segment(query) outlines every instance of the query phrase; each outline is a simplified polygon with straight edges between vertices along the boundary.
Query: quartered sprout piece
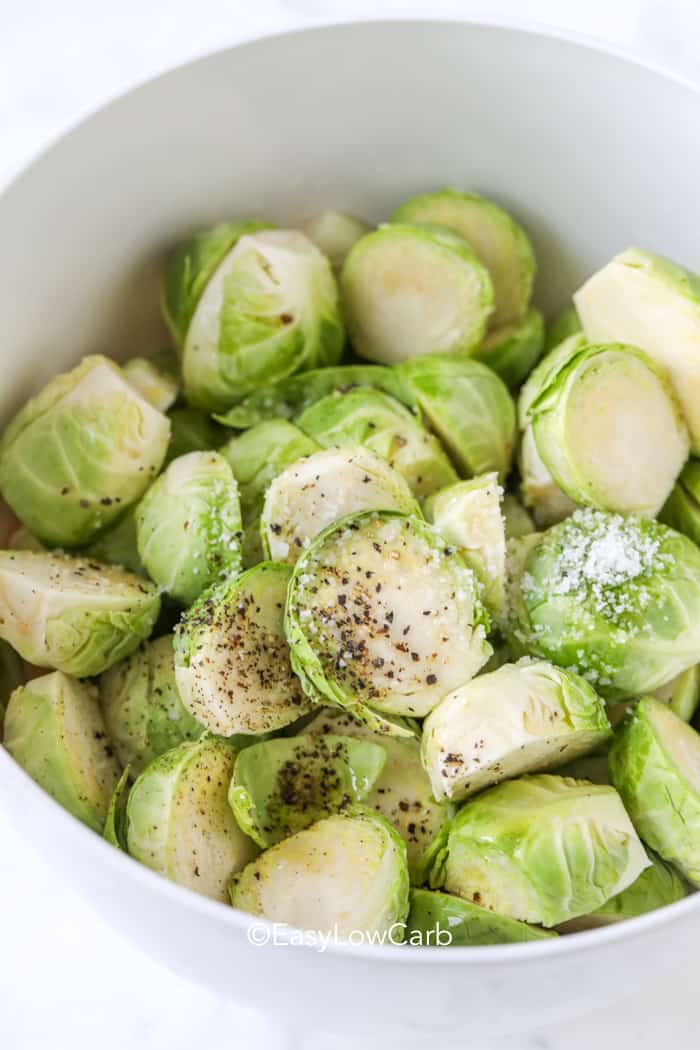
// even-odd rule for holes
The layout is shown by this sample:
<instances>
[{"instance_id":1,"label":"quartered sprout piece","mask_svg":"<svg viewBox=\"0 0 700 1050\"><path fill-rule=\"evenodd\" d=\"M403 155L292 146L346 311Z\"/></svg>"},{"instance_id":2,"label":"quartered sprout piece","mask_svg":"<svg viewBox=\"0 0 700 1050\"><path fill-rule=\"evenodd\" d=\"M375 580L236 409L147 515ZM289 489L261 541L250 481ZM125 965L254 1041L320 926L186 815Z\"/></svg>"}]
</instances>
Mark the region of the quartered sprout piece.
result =
<instances>
[{"instance_id":1,"label":"quartered sprout piece","mask_svg":"<svg viewBox=\"0 0 700 1050\"><path fill-rule=\"evenodd\" d=\"M514 651L541 656L560 666L579 672L609 701L623 700L656 688L700 661L700 550L689 540L654 520L581 509L567 520L530 540L520 570L509 575L509 609L505 630Z\"/></svg>"},{"instance_id":2,"label":"quartered sprout piece","mask_svg":"<svg viewBox=\"0 0 700 1050\"><path fill-rule=\"evenodd\" d=\"M642 697L616 735L609 756L610 775L642 839L662 857L676 866L694 886L700 887L700 735L663 704L651 697Z\"/></svg>"},{"instance_id":3,"label":"quartered sprout piece","mask_svg":"<svg viewBox=\"0 0 700 1050\"><path fill-rule=\"evenodd\" d=\"M172 635L165 635L155 640L144 643L129 657L114 666L100 678L100 701L107 728L121 766L129 765L136 776L153 759L185 740L197 740L204 731L204 726L195 720L184 707L177 688L175 677Z\"/></svg>"},{"instance_id":4,"label":"quartered sprout piece","mask_svg":"<svg viewBox=\"0 0 700 1050\"><path fill-rule=\"evenodd\" d=\"M476 946L533 941L551 938L557 934L493 912L472 902L450 894L422 889L412 889L411 902L407 925L406 941L410 944L441 947L458 946Z\"/></svg>"},{"instance_id":5,"label":"quartered sprout piece","mask_svg":"<svg viewBox=\"0 0 700 1050\"><path fill-rule=\"evenodd\" d=\"M298 428L324 448L352 445L363 445L384 459L405 478L417 499L421 500L434 491L456 481L458 477L444 450L434 436L427 431L411 411L388 394L378 389L355 388L343 393L329 395L316 402L298 416L296 421Z\"/></svg>"},{"instance_id":6,"label":"quartered sprout piece","mask_svg":"<svg viewBox=\"0 0 700 1050\"><path fill-rule=\"evenodd\" d=\"M475 193L466 193L453 189L445 189L411 198L399 207L392 217L392 221L404 223L437 223L451 228L470 244L477 256L489 271L495 292L495 307L490 321L491 327L496 328L516 321L524 315L531 295L535 272L535 257L527 235L505 210L493 202Z\"/></svg>"},{"instance_id":7,"label":"quartered sprout piece","mask_svg":"<svg viewBox=\"0 0 700 1050\"><path fill-rule=\"evenodd\" d=\"M430 713L423 726L422 757L437 799L460 800L496 782L528 772L554 768L595 749L609 738L611 733L603 702L585 680L543 661L524 660L516 664L506 664L491 673L480 675L448 696Z\"/></svg>"},{"instance_id":8,"label":"quartered sprout piece","mask_svg":"<svg viewBox=\"0 0 700 1050\"><path fill-rule=\"evenodd\" d=\"M364 800L382 772L387 756L382 746L369 740L335 735L305 735L263 741L244 750L237 759L229 791L229 802L240 827L264 849L307 827L316 821L355 802Z\"/></svg>"},{"instance_id":9,"label":"quartered sprout piece","mask_svg":"<svg viewBox=\"0 0 700 1050\"><path fill-rule=\"evenodd\" d=\"M175 459L189 452L216 450L226 441L227 434L208 414L198 409L189 407L176 407L167 414L171 425L171 438L165 460L166 466Z\"/></svg>"},{"instance_id":10,"label":"quartered sprout piece","mask_svg":"<svg viewBox=\"0 0 700 1050\"><path fill-rule=\"evenodd\" d=\"M340 520L319 536L297 562L288 592L285 625L294 668L309 693L346 709L361 718L361 705L391 714L423 717L452 689L471 678L487 660L492 649L486 640L489 619L479 600L476 578L457 553L422 521L391 512L366 512Z\"/></svg>"},{"instance_id":11,"label":"quartered sprout piece","mask_svg":"<svg viewBox=\"0 0 700 1050\"><path fill-rule=\"evenodd\" d=\"M300 229L328 259L334 271L339 273L348 254L354 245L361 237L370 232L371 227L361 220L342 212L331 210L327 210L309 219L301 224Z\"/></svg>"},{"instance_id":12,"label":"quartered sprout piece","mask_svg":"<svg viewBox=\"0 0 700 1050\"><path fill-rule=\"evenodd\" d=\"M449 545L455 547L476 574L482 585L484 602L493 616L500 616L504 607L506 548L505 527L501 507L502 490L495 472L457 483L430 496L424 506L426 518Z\"/></svg>"},{"instance_id":13,"label":"quartered sprout piece","mask_svg":"<svg viewBox=\"0 0 700 1050\"><path fill-rule=\"evenodd\" d=\"M478 349L474 352L474 356L494 370L506 384L510 388L518 386L525 380L539 360L544 350L544 322L540 312L532 307L522 319L492 330L486 336Z\"/></svg>"},{"instance_id":14,"label":"quartered sprout piece","mask_svg":"<svg viewBox=\"0 0 700 1050\"><path fill-rule=\"evenodd\" d=\"M295 927L320 931L341 940L357 935L357 931L391 935L393 940L400 940L409 905L409 882L403 841L387 821L378 814L361 806L352 806L343 812L321 820L267 850L232 880L230 891L232 905L244 911Z\"/></svg>"},{"instance_id":15,"label":"quartered sprout piece","mask_svg":"<svg viewBox=\"0 0 700 1050\"><path fill-rule=\"evenodd\" d=\"M128 382L139 392L141 396L157 410L164 413L170 409L177 399L179 392L179 381L177 371L173 372L167 369L159 367L160 361L142 357L135 357L126 362L123 367L123 373Z\"/></svg>"},{"instance_id":16,"label":"quartered sprout piece","mask_svg":"<svg viewBox=\"0 0 700 1050\"><path fill-rule=\"evenodd\" d=\"M466 803L449 826L442 851L437 852L430 883L502 915L550 927L595 910L634 882L650 863L617 792L612 788L545 774L502 783Z\"/></svg>"},{"instance_id":17,"label":"quartered sprout piece","mask_svg":"<svg viewBox=\"0 0 700 1050\"><path fill-rule=\"evenodd\" d=\"M237 577L206 592L183 616L175 631L175 656L176 680L184 705L196 719L215 733L225 736L241 733L262 733L288 725L310 709L290 666L288 649L283 630L283 618L287 588L292 569L287 566L269 562L260 564Z\"/></svg>"},{"instance_id":18,"label":"quartered sprout piece","mask_svg":"<svg viewBox=\"0 0 700 1050\"><path fill-rule=\"evenodd\" d=\"M493 286L488 273L466 241L446 227L390 224L368 234L357 241L347 257L341 275L343 305L353 346L361 357L377 363L390 365L422 353L472 350L481 343L493 306Z\"/></svg>"},{"instance_id":19,"label":"quartered sprout piece","mask_svg":"<svg viewBox=\"0 0 700 1050\"><path fill-rule=\"evenodd\" d=\"M0 489L5 500L34 535L47 545L73 547L85 544L114 521L141 496L163 463L170 434L169 420L138 393L115 364L102 356L86 357L75 370L55 377L38 395L28 401L5 429L0 446Z\"/></svg>"},{"instance_id":20,"label":"quartered sprout piece","mask_svg":"<svg viewBox=\"0 0 700 1050\"><path fill-rule=\"evenodd\" d=\"M691 722L700 702L700 665L696 664L677 675L668 682L654 690L652 694L655 698L668 705L675 714L685 722Z\"/></svg>"},{"instance_id":21,"label":"quartered sprout piece","mask_svg":"<svg viewBox=\"0 0 700 1050\"><path fill-rule=\"evenodd\" d=\"M294 463L274 479L268 488L261 517L264 550L272 560L294 564L313 538L327 526L340 518L361 510L386 509L421 516L420 509L405 479L384 460L363 446L349 447L319 451Z\"/></svg>"},{"instance_id":22,"label":"quartered sprout piece","mask_svg":"<svg viewBox=\"0 0 700 1050\"><path fill-rule=\"evenodd\" d=\"M192 452L173 461L162 475L155 481L138 506L136 516L139 555L150 577L171 596L186 605L190 604L211 584L238 572L241 562L242 525L237 483L227 460L217 452Z\"/></svg>"},{"instance_id":23,"label":"quartered sprout piece","mask_svg":"<svg viewBox=\"0 0 700 1050\"><path fill-rule=\"evenodd\" d=\"M126 840L129 854L154 871L205 896L222 901L226 900L228 880L256 856L257 847L239 828L226 799L236 756L236 750L226 741L205 737L196 742L186 742L160 756L147 766L135 782L129 794L126 811Z\"/></svg>"},{"instance_id":24,"label":"quartered sprout piece","mask_svg":"<svg viewBox=\"0 0 700 1050\"><path fill-rule=\"evenodd\" d=\"M41 787L74 816L94 830L102 832L112 793L119 777L119 769L104 724L94 688L57 671L32 680L14 690L7 707L4 726L4 746L18 763Z\"/></svg>"},{"instance_id":25,"label":"quartered sprout piece","mask_svg":"<svg viewBox=\"0 0 700 1050\"><path fill-rule=\"evenodd\" d=\"M121 569L80 558L48 553L0 551L0 635L26 660L40 667L50 667L81 677L97 675L130 653L151 633L160 609L160 600L155 586Z\"/></svg>"},{"instance_id":26,"label":"quartered sprout piece","mask_svg":"<svg viewBox=\"0 0 700 1050\"><path fill-rule=\"evenodd\" d=\"M337 287L328 261L304 234L290 230L265 230L241 236L210 278L193 313L184 345L182 368L186 397L195 406L219 412L238 402L262 384L308 369L339 363L345 336L339 308Z\"/></svg>"}]
</instances>

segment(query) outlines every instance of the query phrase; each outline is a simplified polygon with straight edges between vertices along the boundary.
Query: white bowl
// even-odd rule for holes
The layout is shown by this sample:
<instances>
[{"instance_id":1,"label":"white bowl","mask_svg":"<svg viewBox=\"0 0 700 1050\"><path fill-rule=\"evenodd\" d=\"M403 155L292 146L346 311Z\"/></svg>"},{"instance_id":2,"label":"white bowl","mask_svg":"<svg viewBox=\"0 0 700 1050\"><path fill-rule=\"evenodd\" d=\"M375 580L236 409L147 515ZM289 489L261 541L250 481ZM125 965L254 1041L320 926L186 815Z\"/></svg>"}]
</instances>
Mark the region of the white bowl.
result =
<instances>
[{"instance_id":1,"label":"white bowl","mask_svg":"<svg viewBox=\"0 0 700 1050\"><path fill-rule=\"evenodd\" d=\"M640 243L700 270L696 203L700 178L700 95L682 83L626 59L570 40L509 28L455 23L395 22L344 25L292 33L215 54L150 82L100 111L47 151L0 197L0 312L4 360L0 413L5 417L32 389L91 350L131 354L161 339L157 283L161 254L178 237L226 216L257 215L288 224L330 205L380 221L406 196L445 184L481 189L512 209L534 238L540 267L538 301L547 309L560 307L585 275L629 243ZM408 1042L439 1032L461 1034L461 1040L525 1027L607 1002L671 965L680 941L700 936L700 895L633 922L552 942L484 948L429 949L338 945L325 951L278 946L250 947L247 916L170 884L108 846L61 810L0 750L0 803L55 868L63 870L108 921L173 970L243 1003L298 1023L355 1033L387 1025Z\"/></svg>"}]
</instances>

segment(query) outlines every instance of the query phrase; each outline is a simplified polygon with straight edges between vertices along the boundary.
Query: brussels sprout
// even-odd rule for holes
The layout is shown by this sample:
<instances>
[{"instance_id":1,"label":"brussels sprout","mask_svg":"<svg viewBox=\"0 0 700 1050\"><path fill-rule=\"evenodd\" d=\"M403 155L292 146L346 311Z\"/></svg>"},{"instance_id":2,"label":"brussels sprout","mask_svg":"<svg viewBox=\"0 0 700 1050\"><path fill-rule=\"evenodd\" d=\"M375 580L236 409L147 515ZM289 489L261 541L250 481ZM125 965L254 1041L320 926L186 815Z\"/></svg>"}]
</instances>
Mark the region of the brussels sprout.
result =
<instances>
[{"instance_id":1,"label":"brussels sprout","mask_svg":"<svg viewBox=\"0 0 700 1050\"><path fill-rule=\"evenodd\" d=\"M691 722L700 701L700 665L696 664L681 673L663 685L652 691L652 695L661 702L666 703L675 714L685 722Z\"/></svg>"},{"instance_id":2,"label":"brussels sprout","mask_svg":"<svg viewBox=\"0 0 700 1050\"><path fill-rule=\"evenodd\" d=\"M120 566L129 571L138 575L145 576L146 572L139 556L137 541L137 529L135 513L133 506L112 526L79 552L82 557ZM41 549L26 546L24 549Z\"/></svg>"},{"instance_id":3,"label":"brussels sprout","mask_svg":"<svg viewBox=\"0 0 700 1050\"><path fill-rule=\"evenodd\" d=\"M302 736L265 741L248 748L238 756L229 790L229 801L239 826L263 848L271 846L328 815L365 798L381 773L386 760L386 753L382 746L369 741L334 735Z\"/></svg>"},{"instance_id":4,"label":"brussels sprout","mask_svg":"<svg viewBox=\"0 0 700 1050\"><path fill-rule=\"evenodd\" d=\"M258 847L239 828L226 799L236 757L236 750L226 741L205 736L196 742L185 742L158 757L140 774L129 793L126 815L126 837L129 854L154 871L205 896L222 901L226 901L228 880L256 856Z\"/></svg>"},{"instance_id":5,"label":"brussels sprout","mask_svg":"<svg viewBox=\"0 0 700 1050\"><path fill-rule=\"evenodd\" d=\"M603 702L585 680L543 661L523 660L516 664L505 664L493 672L479 676L445 697L429 715L423 726L422 759L431 781L435 799L460 800L502 780L528 772L555 768L569 760L593 750L612 735Z\"/></svg>"},{"instance_id":6,"label":"brussels sprout","mask_svg":"<svg viewBox=\"0 0 700 1050\"><path fill-rule=\"evenodd\" d=\"M357 241L372 229L367 223L341 212L329 210L316 215L300 225L300 229L329 260L335 273L339 273L349 252Z\"/></svg>"},{"instance_id":7,"label":"brussels sprout","mask_svg":"<svg viewBox=\"0 0 700 1050\"><path fill-rule=\"evenodd\" d=\"M617 256L601 270L592 276L575 295L574 299L587 339L592 342L625 342L641 348L666 369L674 386L688 425L693 453L700 453L700 356L696 353L700 334L700 277L662 257L638 248L630 248Z\"/></svg>"},{"instance_id":8,"label":"brussels sprout","mask_svg":"<svg viewBox=\"0 0 700 1050\"><path fill-rule=\"evenodd\" d=\"M560 928L560 932L571 933L603 926L625 919L632 918L645 914L684 898L688 893L688 887L684 880L667 864L652 852L649 853L650 866L644 870L634 882L591 914L571 920Z\"/></svg>"},{"instance_id":9,"label":"brussels sprout","mask_svg":"<svg viewBox=\"0 0 700 1050\"><path fill-rule=\"evenodd\" d=\"M608 758L606 753L602 754L586 755L573 760L560 767L558 771L559 775L574 778L578 780L586 780L598 785L610 785L608 770ZM611 712L608 708L608 718L612 726L613 721Z\"/></svg>"},{"instance_id":10,"label":"brussels sprout","mask_svg":"<svg viewBox=\"0 0 700 1050\"><path fill-rule=\"evenodd\" d=\"M181 348L184 344L193 314L205 288L217 268L242 236L270 228L266 223L251 221L224 222L209 230L196 234L177 248L169 260L163 287L162 300L163 315L177 346Z\"/></svg>"},{"instance_id":11,"label":"brussels sprout","mask_svg":"<svg viewBox=\"0 0 700 1050\"><path fill-rule=\"evenodd\" d=\"M233 906L250 913L299 928L321 931L342 940L361 932L391 935L400 941L409 905L409 884L403 840L385 819L371 810L356 805L322 820L288 838L265 852L231 881L230 893Z\"/></svg>"},{"instance_id":12,"label":"brussels sprout","mask_svg":"<svg viewBox=\"0 0 700 1050\"><path fill-rule=\"evenodd\" d=\"M496 470L503 478L509 470L515 438L516 425L514 404L505 384L492 370L480 362L460 355L434 354L415 358L399 367L400 374L412 388L429 425L448 451L462 476L468 477Z\"/></svg>"},{"instance_id":13,"label":"brussels sprout","mask_svg":"<svg viewBox=\"0 0 700 1050\"><path fill-rule=\"evenodd\" d=\"M620 793L634 824L645 843L680 870L694 886L700 887L700 735L677 716L668 706L649 696L645 696L637 703L616 735L609 754L609 769L612 782Z\"/></svg>"},{"instance_id":14,"label":"brussels sprout","mask_svg":"<svg viewBox=\"0 0 700 1050\"><path fill-rule=\"evenodd\" d=\"M130 769L127 765L118 781L111 797L103 830L103 838L117 849L127 852L127 814L126 810L129 790L129 783Z\"/></svg>"},{"instance_id":15,"label":"brussels sprout","mask_svg":"<svg viewBox=\"0 0 700 1050\"><path fill-rule=\"evenodd\" d=\"M510 493L505 493L501 506L503 515L506 540L518 538L535 532L535 525L530 515L516 497Z\"/></svg>"},{"instance_id":16,"label":"brussels sprout","mask_svg":"<svg viewBox=\"0 0 700 1050\"><path fill-rule=\"evenodd\" d=\"M158 411L164 413L168 411L177 399L179 391L179 384L177 376L168 371L161 370L156 362L150 359L141 357L135 357L126 362L123 367L123 373L128 382L135 388L142 397Z\"/></svg>"},{"instance_id":17,"label":"brussels sprout","mask_svg":"<svg viewBox=\"0 0 700 1050\"><path fill-rule=\"evenodd\" d=\"M283 631L283 613L291 567L269 562L258 565L239 576L216 586L204 594L183 616L175 631L175 670L177 685L185 707L197 720L216 733L227 736L237 733L260 733L278 729L293 722L311 708L290 668L288 650Z\"/></svg>"},{"instance_id":18,"label":"brussels sprout","mask_svg":"<svg viewBox=\"0 0 700 1050\"><path fill-rule=\"evenodd\" d=\"M241 516L237 484L228 461L217 452L192 452L173 461L147 492L137 507L136 518L139 556L150 577L175 599L188 606L211 584L239 571L241 560Z\"/></svg>"},{"instance_id":19,"label":"brussels sprout","mask_svg":"<svg viewBox=\"0 0 700 1050\"><path fill-rule=\"evenodd\" d=\"M351 445L363 445L384 459L405 478L417 498L422 499L434 491L458 480L456 472L438 441L405 406L383 391L367 388L356 388L340 394L331 394L314 403L297 417L297 426L324 448Z\"/></svg>"},{"instance_id":20,"label":"brussels sprout","mask_svg":"<svg viewBox=\"0 0 700 1050\"><path fill-rule=\"evenodd\" d=\"M421 764L419 742L414 739L400 739L393 736L373 734L365 725L354 720L344 711L337 709L323 709L304 729L304 734L339 734L381 744L386 756L384 768L365 800L366 805L380 813L394 826L406 843L409 872L413 881L418 881L422 873L426 849L453 813L452 807L434 800L429 779Z\"/></svg>"},{"instance_id":21,"label":"brussels sprout","mask_svg":"<svg viewBox=\"0 0 700 1050\"><path fill-rule=\"evenodd\" d=\"M409 944L418 944L422 946L478 946L549 939L557 935L553 932L545 930L493 912L471 902L449 894L421 889L412 889L406 939Z\"/></svg>"},{"instance_id":22,"label":"brussels sprout","mask_svg":"<svg viewBox=\"0 0 700 1050\"><path fill-rule=\"evenodd\" d=\"M120 774L105 729L94 688L57 671L34 679L14 690L8 703L4 726L4 746L26 773L75 817L94 830L101 832L106 818L111 795Z\"/></svg>"},{"instance_id":23,"label":"brussels sprout","mask_svg":"<svg viewBox=\"0 0 700 1050\"><path fill-rule=\"evenodd\" d=\"M362 721L365 707L387 713L422 717L459 684L469 680L486 661L492 650L486 639L490 619L479 601L476 578L457 553L421 520L389 511L353 514L326 529L298 560L289 586L284 626L290 646L292 665L310 696L343 707Z\"/></svg>"},{"instance_id":24,"label":"brussels sprout","mask_svg":"<svg viewBox=\"0 0 700 1050\"><path fill-rule=\"evenodd\" d=\"M495 292L495 308L490 322L493 329L517 321L525 314L532 290L536 266L532 247L524 231L504 210L493 202L474 193L465 193L448 188L440 191L420 195L408 200L393 213L392 222L421 223L438 223L453 229L470 244L477 256L489 271Z\"/></svg>"},{"instance_id":25,"label":"brussels sprout","mask_svg":"<svg viewBox=\"0 0 700 1050\"><path fill-rule=\"evenodd\" d=\"M531 509L537 526L541 528L563 521L575 511L576 505L557 485L540 456L536 445L532 428L528 426L522 434L519 452L519 466L521 478L521 494L524 504Z\"/></svg>"},{"instance_id":26,"label":"brussels sprout","mask_svg":"<svg viewBox=\"0 0 700 1050\"><path fill-rule=\"evenodd\" d=\"M512 918L551 927L593 911L634 882L650 862L615 789L553 775L542 774L502 783L466 803L448 827L445 846L437 853L430 884Z\"/></svg>"},{"instance_id":27,"label":"brussels sprout","mask_svg":"<svg viewBox=\"0 0 700 1050\"><path fill-rule=\"evenodd\" d=\"M483 599L490 612L496 616L503 612L506 551L504 520L501 511L501 499L503 492L495 472L450 486L430 496L424 506L426 518L449 545L453 545L476 574L483 587Z\"/></svg>"},{"instance_id":28,"label":"brussels sprout","mask_svg":"<svg viewBox=\"0 0 700 1050\"><path fill-rule=\"evenodd\" d=\"M100 679L100 700L106 725L119 760L123 766L130 765L135 775L141 772L150 761L184 741L198 739L204 731L204 726L195 720L184 707L177 689L175 678L172 636L166 635L142 645L129 657L109 669Z\"/></svg>"},{"instance_id":29,"label":"brussels sprout","mask_svg":"<svg viewBox=\"0 0 700 1050\"><path fill-rule=\"evenodd\" d=\"M175 459L189 452L218 450L226 439L226 432L205 413L195 408L184 407L171 410L168 414L171 425L171 438L164 464L166 466Z\"/></svg>"},{"instance_id":30,"label":"brussels sprout","mask_svg":"<svg viewBox=\"0 0 700 1050\"><path fill-rule=\"evenodd\" d=\"M582 332L581 322L576 307L572 304L547 321L545 332L545 353L548 353L569 337Z\"/></svg>"},{"instance_id":31,"label":"brussels sprout","mask_svg":"<svg viewBox=\"0 0 700 1050\"><path fill-rule=\"evenodd\" d=\"M369 387L381 390L413 409L417 407L413 393L395 369L374 365L340 365L333 367L311 370L262 387L246 397L244 401L217 417L224 425L237 429L247 429L266 420L279 419L291 419L316 402L330 394L344 393L356 387Z\"/></svg>"},{"instance_id":32,"label":"brussels sprout","mask_svg":"<svg viewBox=\"0 0 700 1050\"><path fill-rule=\"evenodd\" d=\"M533 374L527 385L525 417L530 424L539 454L559 487L574 501L604 509L655 516L666 500L689 453L688 433L673 391L663 370L646 354L636 348L619 344L590 345L581 342L576 353L568 352L559 370L551 363L560 356L557 352L543 362L543 370Z\"/></svg>"},{"instance_id":33,"label":"brussels sprout","mask_svg":"<svg viewBox=\"0 0 700 1050\"><path fill-rule=\"evenodd\" d=\"M26 660L40 667L51 667L81 677L97 675L130 653L150 634L159 612L160 600L155 587L126 571L80 558L48 553L0 551L0 635Z\"/></svg>"},{"instance_id":34,"label":"brussels sprout","mask_svg":"<svg viewBox=\"0 0 700 1050\"><path fill-rule=\"evenodd\" d=\"M192 317L183 350L183 378L187 401L201 408L220 412L235 404L262 384L305 370L338 363L344 346L344 331L339 309L337 288L328 261L304 235L296 231L268 230L241 236L207 283Z\"/></svg>"},{"instance_id":35,"label":"brussels sprout","mask_svg":"<svg viewBox=\"0 0 700 1050\"><path fill-rule=\"evenodd\" d=\"M386 509L422 516L406 480L382 459L365 447L350 447L324 450L297 461L274 479L267 491L261 519L264 552L273 560L294 564L316 535L333 522L353 512Z\"/></svg>"},{"instance_id":36,"label":"brussels sprout","mask_svg":"<svg viewBox=\"0 0 700 1050\"><path fill-rule=\"evenodd\" d=\"M170 433L169 422L134 390L115 364L102 356L87 357L74 371L57 376L35 397L31 399L6 428L0 444L0 488L6 501L35 536L47 545L71 547L84 544L113 522L142 495L164 459Z\"/></svg>"},{"instance_id":37,"label":"brussels sprout","mask_svg":"<svg viewBox=\"0 0 700 1050\"><path fill-rule=\"evenodd\" d=\"M5 710L11 693L24 682L24 672L21 658L7 642L0 640L0 739L2 739L2 729Z\"/></svg>"},{"instance_id":38,"label":"brussels sprout","mask_svg":"<svg viewBox=\"0 0 700 1050\"><path fill-rule=\"evenodd\" d=\"M623 700L658 687L700 660L700 551L689 540L657 522L586 509L578 511L566 521L535 537L525 554L522 574L509 576L509 611L504 630L514 650L540 656L583 675L609 701Z\"/></svg>"},{"instance_id":39,"label":"brussels sprout","mask_svg":"<svg viewBox=\"0 0 700 1050\"><path fill-rule=\"evenodd\" d=\"M700 460L692 458L686 464L658 518L666 524L687 536L700 547Z\"/></svg>"},{"instance_id":40,"label":"brussels sprout","mask_svg":"<svg viewBox=\"0 0 700 1050\"><path fill-rule=\"evenodd\" d=\"M474 353L474 357L493 369L510 388L519 386L527 377L542 355L544 348L544 323L541 313L534 308L529 310L523 319L493 330L486 336L481 345Z\"/></svg>"}]
</instances>

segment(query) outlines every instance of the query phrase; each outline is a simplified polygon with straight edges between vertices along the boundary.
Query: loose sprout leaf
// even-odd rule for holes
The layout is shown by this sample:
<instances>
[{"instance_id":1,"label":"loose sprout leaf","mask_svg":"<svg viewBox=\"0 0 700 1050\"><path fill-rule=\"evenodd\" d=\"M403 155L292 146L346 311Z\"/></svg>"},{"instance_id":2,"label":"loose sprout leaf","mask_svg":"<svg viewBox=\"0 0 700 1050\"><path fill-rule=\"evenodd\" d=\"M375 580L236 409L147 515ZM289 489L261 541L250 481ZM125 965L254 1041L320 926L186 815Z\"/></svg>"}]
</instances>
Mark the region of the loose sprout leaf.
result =
<instances>
[{"instance_id":1,"label":"loose sprout leaf","mask_svg":"<svg viewBox=\"0 0 700 1050\"><path fill-rule=\"evenodd\" d=\"M237 577L210 589L184 614L175 632L175 670L177 683L184 705L194 717L213 732L227 737L235 733L262 733L288 726L311 708L292 670L282 624L286 594L292 570L287 566L269 562L260 564Z\"/></svg>"},{"instance_id":2,"label":"loose sprout leaf","mask_svg":"<svg viewBox=\"0 0 700 1050\"><path fill-rule=\"evenodd\" d=\"M385 935L399 941L409 908L409 884L404 843L396 831L378 814L362 806L350 806L344 812L321 820L267 850L232 880L230 891L232 904L241 910L298 928L316 930L342 940L358 933Z\"/></svg>"},{"instance_id":3,"label":"loose sprout leaf","mask_svg":"<svg viewBox=\"0 0 700 1050\"><path fill-rule=\"evenodd\" d=\"M445 697L429 715L423 726L422 751L423 763L430 777L436 798L457 801L498 782L524 773L553 768L590 751L607 741L611 733L603 702L585 680L543 661L524 660L516 664L505 664L496 670L479 676Z\"/></svg>"},{"instance_id":4,"label":"loose sprout leaf","mask_svg":"<svg viewBox=\"0 0 700 1050\"><path fill-rule=\"evenodd\" d=\"M264 550L271 559L293 565L317 534L338 519L362 510L387 509L421 516L421 511L405 479L384 460L362 446L349 446L345 448L323 450L297 461L276 477L268 488L261 517Z\"/></svg>"},{"instance_id":5,"label":"loose sprout leaf","mask_svg":"<svg viewBox=\"0 0 700 1050\"><path fill-rule=\"evenodd\" d=\"M361 220L339 211L327 210L302 223L300 229L329 260L335 273L339 273L349 252L357 241L370 231L371 227Z\"/></svg>"},{"instance_id":6,"label":"loose sprout leaf","mask_svg":"<svg viewBox=\"0 0 700 1050\"><path fill-rule=\"evenodd\" d=\"M535 654L583 675L608 701L623 700L658 687L700 660L700 551L689 540L655 521L590 510L579 510L571 517L530 542L521 571L510 573L506 636L516 652Z\"/></svg>"},{"instance_id":7,"label":"loose sprout leaf","mask_svg":"<svg viewBox=\"0 0 700 1050\"><path fill-rule=\"evenodd\" d=\"M176 407L167 414L171 425L171 437L164 463L164 467L180 456L193 451L201 451L218 450L226 439L226 432L205 413L198 409L189 407Z\"/></svg>"},{"instance_id":8,"label":"loose sprout leaf","mask_svg":"<svg viewBox=\"0 0 700 1050\"><path fill-rule=\"evenodd\" d=\"M422 889L412 889L411 894L411 904L407 925L406 941L410 944L439 947L460 946L478 946L532 941L553 938L556 934L502 915L450 894Z\"/></svg>"},{"instance_id":9,"label":"loose sprout leaf","mask_svg":"<svg viewBox=\"0 0 700 1050\"><path fill-rule=\"evenodd\" d=\"M418 519L387 511L359 513L341 520L322 532L297 562L289 587L284 625L291 650L293 667L309 691L354 714L362 704L387 713L422 717L456 686L472 677L492 652L486 638L490 620L479 599L476 579L453 548L446 547L439 535Z\"/></svg>"},{"instance_id":10,"label":"loose sprout leaf","mask_svg":"<svg viewBox=\"0 0 700 1050\"><path fill-rule=\"evenodd\" d=\"M544 322L540 312L532 307L522 320L494 329L488 333L474 354L475 358L492 368L509 388L517 387L525 380L539 360L544 350Z\"/></svg>"},{"instance_id":11,"label":"loose sprout leaf","mask_svg":"<svg viewBox=\"0 0 700 1050\"><path fill-rule=\"evenodd\" d=\"M130 770L127 765L118 781L110 800L103 832L103 838L116 848L127 852L127 813L126 809L128 797Z\"/></svg>"},{"instance_id":12,"label":"loose sprout leaf","mask_svg":"<svg viewBox=\"0 0 700 1050\"><path fill-rule=\"evenodd\" d=\"M302 735L262 742L246 749L237 758L229 791L229 802L240 827L263 848L269 847L320 819L353 803L363 801L382 772L386 759L384 747L370 741L335 735Z\"/></svg>"},{"instance_id":13,"label":"loose sprout leaf","mask_svg":"<svg viewBox=\"0 0 700 1050\"><path fill-rule=\"evenodd\" d=\"M37 678L15 689L8 703L4 726L4 746L26 773L71 814L94 830L101 833L107 814L111 795L119 777L119 771L93 688L58 671Z\"/></svg>"}]
</instances>

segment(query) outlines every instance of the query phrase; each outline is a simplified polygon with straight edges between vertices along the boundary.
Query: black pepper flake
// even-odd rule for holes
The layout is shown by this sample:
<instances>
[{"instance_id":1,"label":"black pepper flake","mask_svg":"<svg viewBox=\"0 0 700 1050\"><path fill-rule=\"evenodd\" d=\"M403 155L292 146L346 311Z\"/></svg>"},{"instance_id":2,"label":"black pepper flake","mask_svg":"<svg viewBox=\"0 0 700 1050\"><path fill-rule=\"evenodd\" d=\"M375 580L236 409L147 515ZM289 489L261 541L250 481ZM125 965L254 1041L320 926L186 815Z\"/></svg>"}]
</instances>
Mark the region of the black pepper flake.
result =
<instances>
[{"instance_id":1,"label":"black pepper flake","mask_svg":"<svg viewBox=\"0 0 700 1050\"><path fill-rule=\"evenodd\" d=\"M431 674L427 675L426 680L426 681L428 685L434 685L437 681L437 677L436 675L431 673Z\"/></svg>"}]
</instances>

